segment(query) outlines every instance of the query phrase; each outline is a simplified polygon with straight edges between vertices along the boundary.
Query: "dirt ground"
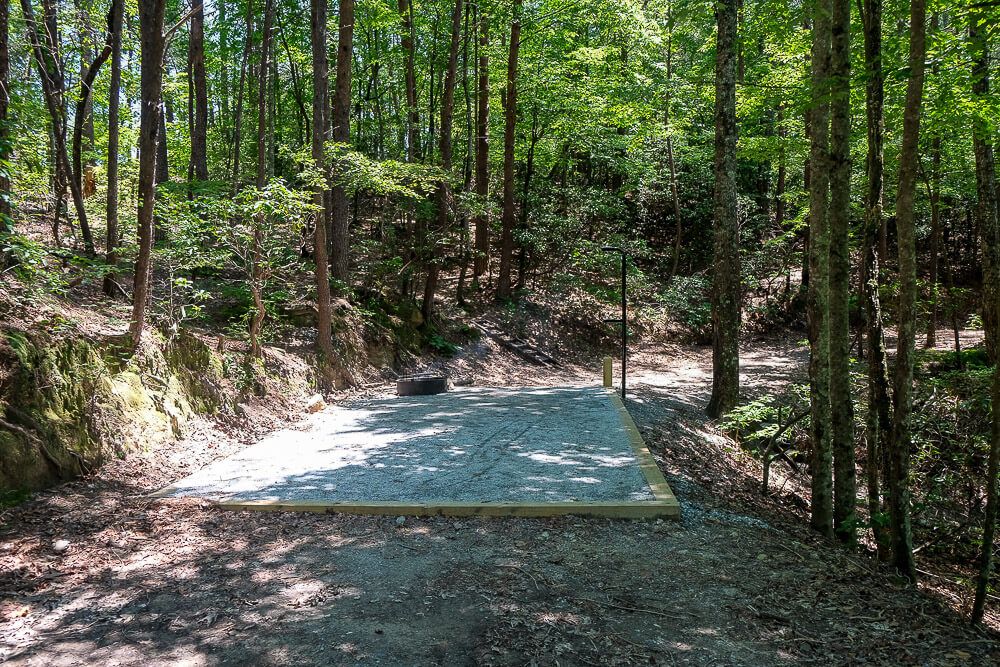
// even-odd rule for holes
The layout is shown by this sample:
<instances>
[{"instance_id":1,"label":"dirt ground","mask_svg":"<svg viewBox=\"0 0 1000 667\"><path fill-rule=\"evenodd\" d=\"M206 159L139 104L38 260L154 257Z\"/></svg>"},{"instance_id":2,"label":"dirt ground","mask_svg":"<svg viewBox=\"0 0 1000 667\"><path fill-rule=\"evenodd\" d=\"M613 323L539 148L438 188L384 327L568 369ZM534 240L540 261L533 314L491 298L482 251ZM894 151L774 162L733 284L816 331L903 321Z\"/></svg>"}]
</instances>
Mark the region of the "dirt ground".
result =
<instances>
[{"instance_id":1,"label":"dirt ground","mask_svg":"<svg viewBox=\"0 0 1000 667\"><path fill-rule=\"evenodd\" d=\"M55 489L0 516L0 661L18 665L343 665L763 665L794 664L975 665L1000 663L998 636L970 630L958 613L968 601L947 588L907 589L872 563L815 537L804 527L800 483L789 471L775 470L777 491L765 502L756 491L759 468L712 428L702 414L711 384L710 351L661 347L636 353L634 386L627 404L682 505L682 522L615 521L599 519L417 519L223 512L200 500L149 501L147 494L275 428L280 420L249 410L247 421L219 429L203 424L176 446L109 464L93 478ZM805 351L776 343L758 343L745 352L748 385L794 381ZM497 382L520 363L488 348L456 363L483 385ZM554 384L596 377L596 369L568 368L520 373L511 384ZM57 539L71 543L61 554L52 547ZM996 601L989 620L998 625Z\"/></svg>"}]
</instances>

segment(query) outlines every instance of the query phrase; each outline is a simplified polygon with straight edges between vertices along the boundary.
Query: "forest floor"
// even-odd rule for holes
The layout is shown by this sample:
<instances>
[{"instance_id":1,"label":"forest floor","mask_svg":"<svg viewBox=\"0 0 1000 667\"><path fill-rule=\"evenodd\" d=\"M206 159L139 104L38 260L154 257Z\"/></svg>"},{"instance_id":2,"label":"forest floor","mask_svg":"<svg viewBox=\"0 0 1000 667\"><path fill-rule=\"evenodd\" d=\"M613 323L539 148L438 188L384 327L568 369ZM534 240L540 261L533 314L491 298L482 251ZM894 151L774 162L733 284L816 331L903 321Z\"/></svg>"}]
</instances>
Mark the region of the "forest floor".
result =
<instances>
[{"instance_id":1,"label":"forest floor","mask_svg":"<svg viewBox=\"0 0 1000 667\"><path fill-rule=\"evenodd\" d=\"M251 413L246 422L224 431L204 423L176 445L113 462L89 479L59 487L0 515L0 660L19 665L218 665L222 664L555 665L998 664L998 636L972 631L959 614L967 600L946 589L910 590L868 561L816 537L806 528L801 476L776 468L771 483L779 489L765 500L759 493L759 465L724 438L702 415L711 387L710 349L658 345L635 353L629 408L682 505L682 522L587 519L428 519L224 512L200 500L150 501L147 494L217 458L232 453L280 424L282 415ZM451 362L481 385L546 385L596 382L596 367L528 368L485 340ZM806 350L786 341L758 341L745 350L743 366L749 391L800 380ZM56 554L54 541L69 540L69 549ZM999 624L995 605L989 622Z\"/></svg>"}]
</instances>

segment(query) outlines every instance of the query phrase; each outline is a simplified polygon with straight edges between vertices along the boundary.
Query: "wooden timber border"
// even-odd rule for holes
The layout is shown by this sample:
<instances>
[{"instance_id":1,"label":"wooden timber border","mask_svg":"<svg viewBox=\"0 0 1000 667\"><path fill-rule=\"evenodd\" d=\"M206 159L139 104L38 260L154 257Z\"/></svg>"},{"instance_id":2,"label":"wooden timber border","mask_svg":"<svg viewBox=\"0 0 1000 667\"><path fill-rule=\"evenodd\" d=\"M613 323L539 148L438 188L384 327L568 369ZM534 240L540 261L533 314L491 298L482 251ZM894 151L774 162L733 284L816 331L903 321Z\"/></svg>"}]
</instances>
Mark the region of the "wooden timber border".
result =
<instances>
[{"instance_id":1,"label":"wooden timber border","mask_svg":"<svg viewBox=\"0 0 1000 667\"><path fill-rule=\"evenodd\" d=\"M641 501L518 502L481 502L430 501L421 503L386 501L333 501L318 499L256 501L233 499L213 502L220 509L236 511L276 511L395 516L504 517L547 517L571 515L629 519L680 519L680 506L621 399L612 388L605 392L619 415L631 448L654 499ZM169 497L174 490L171 485L152 495L158 498Z\"/></svg>"}]
</instances>

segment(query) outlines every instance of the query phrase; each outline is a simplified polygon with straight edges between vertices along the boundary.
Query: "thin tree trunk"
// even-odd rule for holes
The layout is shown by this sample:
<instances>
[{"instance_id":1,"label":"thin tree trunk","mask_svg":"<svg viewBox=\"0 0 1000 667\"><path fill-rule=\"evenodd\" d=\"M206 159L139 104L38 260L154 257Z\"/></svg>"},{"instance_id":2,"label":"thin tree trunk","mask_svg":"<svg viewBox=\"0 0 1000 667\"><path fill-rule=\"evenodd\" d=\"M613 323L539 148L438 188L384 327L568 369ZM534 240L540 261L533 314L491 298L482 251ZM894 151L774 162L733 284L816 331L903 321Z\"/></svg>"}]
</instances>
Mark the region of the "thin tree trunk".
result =
<instances>
[{"instance_id":1,"label":"thin tree trunk","mask_svg":"<svg viewBox=\"0 0 1000 667\"><path fill-rule=\"evenodd\" d=\"M107 33L104 47L88 67L81 60L81 71L80 90L75 109L72 142L72 160L73 170L72 177L83 194L93 190L92 175L92 163L88 161L86 172L90 179L86 178L82 158L84 136L90 141L91 151L93 146L92 91L93 85L101 68L111 54L113 41L111 24L117 3L121 4L124 0L111 0L107 16ZM86 53L92 53L88 46Z\"/></svg>"},{"instance_id":2,"label":"thin tree trunk","mask_svg":"<svg viewBox=\"0 0 1000 667\"><path fill-rule=\"evenodd\" d=\"M452 18L450 46L441 103L440 150L442 167L444 176L437 190L437 232L443 234L448 227L451 196L448 179L452 165L452 140L453 114L456 83L458 54L461 35L463 0L455 0ZM439 278L441 258L435 246L429 250L429 262L421 311L424 322L429 323L434 311L434 302Z\"/></svg>"},{"instance_id":3,"label":"thin tree trunk","mask_svg":"<svg viewBox=\"0 0 1000 667\"><path fill-rule=\"evenodd\" d=\"M738 15L737 0L720 0L716 5L717 28L715 113L714 264L712 292L713 364L713 385L711 398L706 411L711 418L720 417L737 405L739 398L739 333L741 313L741 293L736 173L736 152L737 134L736 113L737 35Z\"/></svg>"},{"instance_id":4,"label":"thin tree trunk","mask_svg":"<svg viewBox=\"0 0 1000 667\"><path fill-rule=\"evenodd\" d=\"M484 207L489 197L489 79L489 18L479 7L478 11L479 45L476 147L475 190L480 200L479 205ZM475 248L474 274L477 279L485 274L489 263L490 245L489 214L484 212L475 217Z\"/></svg>"},{"instance_id":5,"label":"thin tree trunk","mask_svg":"<svg viewBox=\"0 0 1000 667\"><path fill-rule=\"evenodd\" d=\"M258 190L263 190L267 184L267 146L267 110L269 58L272 38L273 0L265 0L263 29L261 43L258 89L256 186ZM261 357L260 336L266 314L263 296L264 283L266 279L262 255L262 246L264 227L267 223L265 216L260 214L254 227L250 286L255 310L251 319L249 332L251 357Z\"/></svg>"},{"instance_id":6,"label":"thin tree trunk","mask_svg":"<svg viewBox=\"0 0 1000 667\"><path fill-rule=\"evenodd\" d=\"M119 110L120 104L122 29L124 9L124 2L117 0L112 3L109 29L111 40L111 68L109 85L108 126L106 236L106 263L111 267L115 267L118 261L117 252L120 234L118 229L119 181ZM103 283L103 290L106 295L112 296L121 289L116 280L116 274L112 271L105 276Z\"/></svg>"},{"instance_id":7,"label":"thin tree trunk","mask_svg":"<svg viewBox=\"0 0 1000 667\"><path fill-rule=\"evenodd\" d=\"M1000 320L1000 228L994 155L986 119L977 115L973 125L973 139L976 162L979 227L983 250L983 316L987 350L994 362L999 361L997 355ZM975 623L982 623L991 573L998 512L998 476L1000 472L1000 363L994 371L992 406L992 435L987 474L985 515L978 576L971 619ZM985 19L981 9L970 13L969 39L973 53L972 87L974 99L985 100L989 94L990 51Z\"/></svg>"},{"instance_id":8,"label":"thin tree trunk","mask_svg":"<svg viewBox=\"0 0 1000 667\"><path fill-rule=\"evenodd\" d=\"M862 280L867 350L868 411L866 419L867 445L867 487L869 516L879 558L884 561L890 558L890 544L884 521L885 512L880 490L880 480L888 474L887 457L891 434L891 409L887 363L879 288L880 267L879 242L882 226L882 205L884 182L883 147L884 139L884 80L881 42L882 20L882 0L865 0L863 12L866 72L867 155L866 160L867 184L865 204Z\"/></svg>"},{"instance_id":9,"label":"thin tree trunk","mask_svg":"<svg viewBox=\"0 0 1000 667\"><path fill-rule=\"evenodd\" d=\"M939 271L941 244L940 188L941 146L941 139L940 134L936 134L932 140L931 152L932 156L932 168L930 188L931 224L931 241L928 276L929 288L929 308L925 347L931 349L936 346L936 332L939 318L938 311Z\"/></svg>"},{"instance_id":10,"label":"thin tree trunk","mask_svg":"<svg viewBox=\"0 0 1000 667\"><path fill-rule=\"evenodd\" d=\"M415 162L419 153L419 141L420 122L416 86L413 13L411 0L399 0L398 4L402 22L401 44L405 54L405 65L404 69L406 106L406 152L408 162Z\"/></svg>"},{"instance_id":11,"label":"thin tree trunk","mask_svg":"<svg viewBox=\"0 0 1000 667\"><path fill-rule=\"evenodd\" d=\"M236 105L233 122L231 179L233 192L237 191L239 187L242 135L242 124L244 101L244 93L253 43L253 4L253 0L247 0L247 12L245 22L246 37L241 61L240 76L237 88Z\"/></svg>"},{"instance_id":12,"label":"thin tree trunk","mask_svg":"<svg viewBox=\"0 0 1000 667\"><path fill-rule=\"evenodd\" d=\"M300 140L303 144L311 138L311 127L309 114L306 109L302 87L296 65L290 49L280 12L276 16L279 34L288 60L289 70L293 85L292 92L295 99L300 120Z\"/></svg>"},{"instance_id":13,"label":"thin tree trunk","mask_svg":"<svg viewBox=\"0 0 1000 667\"><path fill-rule=\"evenodd\" d=\"M189 65L193 87L193 102L194 112L192 120L190 171L194 179L203 181L209 178L207 159L207 141L208 103L204 43L204 5L195 0L197 4L190 18L189 49ZM266 74L262 72L260 77L266 80Z\"/></svg>"},{"instance_id":14,"label":"thin tree trunk","mask_svg":"<svg viewBox=\"0 0 1000 667\"><path fill-rule=\"evenodd\" d=\"M162 183L168 181L170 176L166 126L167 122L173 122L173 114L168 100L161 105L160 111L158 114L157 155L155 173L155 184Z\"/></svg>"},{"instance_id":15,"label":"thin tree trunk","mask_svg":"<svg viewBox=\"0 0 1000 667\"><path fill-rule=\"evenodd\" d=\"M317 336L316 343L322 382L327 385L334 384L333 370L335 357L332 339L332 316L326 232L326 186L316 186L315 203L318 209L314 225L314 244L315 278L317 293ZM325 174L326 170L324 146L326 138L326 122L328 87L328 66L326 46L327 32L327 0L311 0L311 37L313 72L313 112L312 155L315 168Z\"/></svg>"},{"instance_id":16,"label":"thin tree trunk","mask_svg":"<svg viewBox=\"0 0 1000 667\"><path fill-rule=\"evenodd\" d=\"M666 141L668 163L670 172L671 195L674 215L675 231L672 263L670 275L671 279L677 275L682 245L682 223L678 184L673 142L673 130L671 126L672 112L672 87L673 57L672 36L674 27L673 8L671 2L668 6L667 20L668 24L666 69L667 85L667 90L665 102L665 121L667 134Z\"/></svg>"},{"instance_id":17,"label":"thin tree trunk","mask_svg":"<svg viewBox=\"0 0 1000 667\"><path fill-rule=\"evenodd\" d=\"M464 24L462 40L462 84L465 107L466 144L463 162L463 180L462 191L467 193L472 190L473 162L475 151L475 122L473 116L472 95L469 84L469 41L476 38L476 30L470 28L474 6L467 3L464 6ZM470 252L470 219L468 214L463 211L461 217L460 245L459 249L460 259L460 266L456 292L456 302L460 305L465 306L465 284L469 268Z\"/></svg>"},{"instance_id":18,"label":"thin tree trunk","mask_svg":"<svg viewBox=\"0 0 1000 667\"><path fill-rule=\"evenodd\" d=\"M9 0L0 0L0 160L9 160L11 149L8 115L10 103L9 86ZM9 195L10 189L10 180L7 168L0 168L0 235L13 233L12 209ZM7 262L7 258L0 256L0 270Z\"/></svg>"},{"instance_id":19,"label":"thin tree trunk","mask_svg":"<svg viewBox=\"0 0 1000 667\"><path fill-rule=\"evenodd\" d=\"M145 0L139 4L141 59L140 92L141 96L138 175L138 230L139 248L134 270L133 306L129 333L133 347L139 346L145 321L146 307L150 294L151 257L153 241L153 223L155 196L155 173L157 136L159 128L160 105L164 56L164 42L163 31L165 0Z\"/></svg>"},{"instance_id":20,"label":"thin tree trunk","mask_svg":"<svg viewBox=\"0 0 1000 667\"><path fill-rule=\"evenodd\" d=\"M96 252L88 221L81 188L73 175L66 145L67 120L64 98L65 90L63 69L59 54L55 5L54 0L43 0L43 31L39 29L30 0L21 0L22 13L27 30L28 41L37 64L45 100L52 124L53 147L56 176L56 189L60 191L68 181L84 243L85 251L92 256ZM57 193L57 217L61 196L61 192Z\"/></svg>"},{"instance_id":21,"label":"thin tree trunk","mask_svg":"<svg viewBox=\"0 0 1000 667\"><path fill-rule=\"evenodd\" d=\"M833 537L832 449L831 442L829 283L830 235L829 221L830 69L833 0L817 0L814 7L811 57L812 71L812 103L809 110L811 147L810 151L809 264L808 312L809 316L811 436L812 449L811 526L828 537Z\"/></svg>"},{"instance_id":22,"label":"thin tree trunk","mask_svg":"<svg viewBox=\"0 0 1000 667\"><path fill-rule=\"evenodd\" d=\"M514 200L514 157L517 108L517 77L520 40L522 0L514 0L510 38L507 77L507 91L505 97L505 120L503 178L503 198L501 228L501 254L496 296L500 299L508 299L512 296L511 283L511 266L514 242L513 232L516 222Z\"/></svg>"},{"instance_id":23,"label":"thin tree trunk","mask_svg":"<svg viewBox=\"0 0 1000 667\"><path fill-rule=\"evenodd\" d=\"M831 440L835 468L834 487L834 529L839 540L853 544L856 539L856 466L854 446L854 417L850 371L851 332L849 311L850 285L850 201L851 171L850 150L851 128L850 93L850 0L833 0L830 73L832 88L830 130L830 358Z\"/></svg>"},{"instance_id":24,"label":"thin tree trunk","mask_svg":"<svg viewBox=\"0 0 1000 667\"><path fill-rule=\"evenodd\" d=\"M335 88L332 117L332 139L338 143L347 144L350 140L351 86L354 22L354 0L340 0L339 9L339 32L337 54ZM349 234L349 205L345 188L337 183L337 170L336 165L333 170L333 183L332 194L330 253L331 275L336 280L346 283L349 278L350 241Z\"/></svg>"},{"instance_id":25,"label":"thin tree trunk","mask_svg":"<svg viewBox=\"0 0 1000 667\"><path fill-rule=\"evenodd\" d=\"M910 11L909 79L905 101L898 187L896 202L896 220L900 283L898 313L899 321L894 390L894 408L891 449L889 502L894 564L902 575L915 582L916 572L912 548L912 534L910 522L910 497L908 484L911 441L912 387L913 380L917 290L914 205L919 158L918 151L920 112L923 92L926 24L926 0L912 0Z\"/></svg>"}]
</instances>

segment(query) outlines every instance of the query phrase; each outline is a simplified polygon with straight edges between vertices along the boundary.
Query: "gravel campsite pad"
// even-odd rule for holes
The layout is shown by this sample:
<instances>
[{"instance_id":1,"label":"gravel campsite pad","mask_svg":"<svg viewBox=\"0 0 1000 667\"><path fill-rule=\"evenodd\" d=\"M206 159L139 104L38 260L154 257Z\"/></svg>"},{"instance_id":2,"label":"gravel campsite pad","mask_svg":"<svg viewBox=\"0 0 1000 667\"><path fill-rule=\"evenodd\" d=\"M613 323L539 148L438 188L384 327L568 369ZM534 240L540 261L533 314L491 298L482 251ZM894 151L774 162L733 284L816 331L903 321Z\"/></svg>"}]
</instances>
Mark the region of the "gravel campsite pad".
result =
<instances>
[{"instance_id":1,"label":"gravel campsite pad","mask_svg":"<svg viewBox=\"0 0 1000 667\"><path fill-rule=\"evenodd\" d=\"M329 408L311 417L300 430L281 430L229 458L222 459L165 489L162 495L199 497L230 501L297 501L349 503L578 503L639 502L656 500L630 439L629 421L606 390L598 388L563 387L559 388L469 388L432 396L377 398Z\"/></svg>"}]
</instances>

